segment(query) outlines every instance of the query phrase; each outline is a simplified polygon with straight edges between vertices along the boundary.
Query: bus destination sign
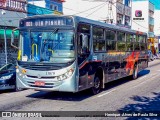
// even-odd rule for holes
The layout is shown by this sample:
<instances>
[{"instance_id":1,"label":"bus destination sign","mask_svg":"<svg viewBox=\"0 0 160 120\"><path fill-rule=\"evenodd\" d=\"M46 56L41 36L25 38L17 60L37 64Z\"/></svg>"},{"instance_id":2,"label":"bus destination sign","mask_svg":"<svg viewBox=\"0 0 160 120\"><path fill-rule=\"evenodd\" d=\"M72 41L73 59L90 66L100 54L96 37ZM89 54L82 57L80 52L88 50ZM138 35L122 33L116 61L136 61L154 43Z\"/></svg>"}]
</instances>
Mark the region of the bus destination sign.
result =
<instances>
[{"instance_id":1,"label":"bus destination sign","mask_svg":"<svg viewBox=\"0 0 160 120\"><path fill-rule=\"evenodd\" d=\"M20 27L38 27L49 26L53 26L58 25L56 26L64 25L68 25L66 26L71 25L73 25L73 20L70 18L42 18L40 19L32 19L22 20L20 23Z\"/></svg>"}]
</instances>

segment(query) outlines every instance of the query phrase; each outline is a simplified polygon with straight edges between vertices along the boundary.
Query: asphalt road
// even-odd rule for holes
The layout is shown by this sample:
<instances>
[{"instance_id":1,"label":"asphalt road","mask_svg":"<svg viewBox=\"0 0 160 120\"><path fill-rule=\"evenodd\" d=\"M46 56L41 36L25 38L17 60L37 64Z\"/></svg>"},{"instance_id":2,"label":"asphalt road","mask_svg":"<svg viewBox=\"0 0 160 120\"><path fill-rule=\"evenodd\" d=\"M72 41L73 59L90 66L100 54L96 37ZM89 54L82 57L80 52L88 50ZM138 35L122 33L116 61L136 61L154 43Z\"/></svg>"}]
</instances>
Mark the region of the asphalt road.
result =
<instances>
[{"instance_id":1,"label":"asphalt road","mask_svg":"<svg viewBox=\"0 0 160 120\"><path fill-rule=\"evenodd\" d=\"M139 73L139 79L133 80L129 77L122 79L106 84L106 88L100 93L96 95L90 94L89 90L84 91L77 93L54 92L42 92L31 90L26 90L18 92L14 92L6 91L0 92L0 111L160 111L160 59L149 62L149 67ZM125 119L133 119L133 117L116 117L118 118L113 117L109 118L110 117L102 118L97 117L93 118L85 118L88 119ZM142 117L142 119L147 119L150 117ZM75 119L85 119L81 117ZM59 118L51 118L54 119L61 119ZM44 119L50 119L49 117ZM69 117L64 119L70 119ZM159 120L158 118L154 118L155 119ZM76 118L71 118L74 119Z\"/></svg>"}]
</instances>

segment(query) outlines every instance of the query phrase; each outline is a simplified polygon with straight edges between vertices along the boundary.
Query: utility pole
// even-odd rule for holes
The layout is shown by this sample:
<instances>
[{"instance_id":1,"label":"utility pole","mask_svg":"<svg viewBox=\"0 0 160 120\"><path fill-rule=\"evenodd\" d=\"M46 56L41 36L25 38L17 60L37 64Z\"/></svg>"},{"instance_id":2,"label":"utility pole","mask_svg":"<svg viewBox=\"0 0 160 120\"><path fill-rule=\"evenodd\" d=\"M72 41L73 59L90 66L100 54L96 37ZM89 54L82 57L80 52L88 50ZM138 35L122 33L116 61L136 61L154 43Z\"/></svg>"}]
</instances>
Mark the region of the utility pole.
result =
<instances>
[{"instance_id":1,"label":"utility pole","mask_svg":"<svg viewBox=\"0 0 160 120\"><path fill-rule=\"evenodd\" d=\"M113 13L112 6L113 2L114 1L110 0L108 2L108 8L106 20L107 23L111 23L112 25L113 21Z\"/></svg>"}]
</instances>

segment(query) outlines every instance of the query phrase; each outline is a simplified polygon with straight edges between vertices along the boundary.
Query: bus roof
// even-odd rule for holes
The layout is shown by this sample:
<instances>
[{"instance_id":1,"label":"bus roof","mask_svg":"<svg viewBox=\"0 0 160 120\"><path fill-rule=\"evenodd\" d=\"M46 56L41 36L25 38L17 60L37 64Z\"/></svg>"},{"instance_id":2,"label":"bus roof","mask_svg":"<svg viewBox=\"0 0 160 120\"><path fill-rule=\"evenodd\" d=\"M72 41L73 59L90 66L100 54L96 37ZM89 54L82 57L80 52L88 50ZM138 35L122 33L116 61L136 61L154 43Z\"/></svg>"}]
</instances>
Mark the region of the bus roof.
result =
<instances>
[{"instance_id":1,"label":"bus roof","mask_svg":"<svg viewBox=\"0 0 160 120\"><path fill-rule=\"evenodd\" d=\"M55 15L47 14L45 15L39 15L31 16L21 19L22 20L28 19L41 18L50 18L54 17L52 18L57 17L69 17L73 18L76 22L83 22L88 24L92 24L93 25L102 27L111 29L121 31L127 32L135 34L147 35L147 33L139 31L134 30L127 28L114 25L98 21L89 19L87 18L82 17L73 15Z\"/></svg>"}]
</instances>

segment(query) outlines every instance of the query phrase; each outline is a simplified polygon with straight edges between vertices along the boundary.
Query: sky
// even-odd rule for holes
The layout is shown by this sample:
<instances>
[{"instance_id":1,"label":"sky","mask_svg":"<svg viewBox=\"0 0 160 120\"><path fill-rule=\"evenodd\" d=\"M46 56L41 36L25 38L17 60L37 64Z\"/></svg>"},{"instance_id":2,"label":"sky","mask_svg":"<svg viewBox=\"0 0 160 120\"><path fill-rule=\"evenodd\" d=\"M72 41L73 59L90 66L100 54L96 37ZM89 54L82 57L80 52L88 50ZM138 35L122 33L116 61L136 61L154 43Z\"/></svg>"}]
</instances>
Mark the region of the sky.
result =
<instances>
[{"instance_id":1,"label":"sky","mask_svg":"<svg viewBox=\"0 0 160 120\"><path fill-rule=\"evenodd\" d=\"M155 8L156 9L160 10L160 0L149 0L154 4Z\"/></svg>"},{"instance_id":2,"label":"sky","mask_svg":"<svg viewBox=\"0 0 160 120\"><path fill-rule=\"evenodd\" d=\"M154 4L155 8L156 9L160 10L160 0L149 0L150 2ZM146 1L144 0L132 0L135 1Z\"/></svg>"}]
</instances>

